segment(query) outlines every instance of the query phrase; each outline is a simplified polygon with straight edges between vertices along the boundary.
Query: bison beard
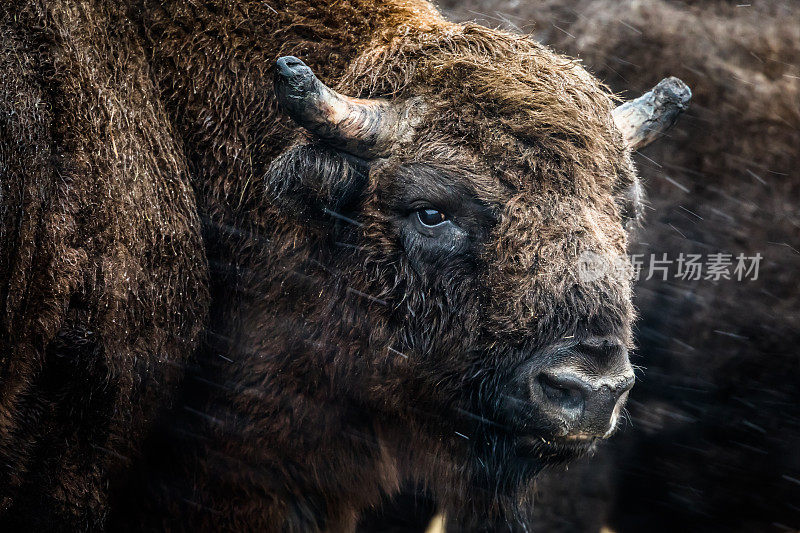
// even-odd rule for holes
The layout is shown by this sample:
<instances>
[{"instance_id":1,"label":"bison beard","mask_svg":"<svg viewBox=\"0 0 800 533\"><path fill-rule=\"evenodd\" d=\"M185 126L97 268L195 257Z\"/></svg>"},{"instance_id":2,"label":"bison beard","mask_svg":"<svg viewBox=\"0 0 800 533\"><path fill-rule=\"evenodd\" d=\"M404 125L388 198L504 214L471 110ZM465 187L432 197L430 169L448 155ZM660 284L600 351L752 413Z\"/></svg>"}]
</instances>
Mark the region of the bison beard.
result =
<instances>
[{"instance_id":1,"label":"bison beard","mask_svg":"<svg viewBox=\"0 0 800 533\"><path fill-rule=\"evenodd\" d=\"M122 148L154 162L153 190L131 195L123 210L110 211L109 242L126 242L114 216L160 231L130 245L146 257L140 276L155 298L144 306L133 291L131 315L117 327L164 328L178 339L165 351L170 368L186 371L180 404L164 411L153 428L153 407L162 399L147 366L141 375L135 352L106 323L101 341L116 349L74 351L103 359L98 375L86 380L118 380L123 391L113 409L101 408L117 425L129 410L140 416L134 429L111 426L127 455L120 457L112 449L109 466L71 490L27 483L34 496L22 503L24 492L3 491L16 525L37 524L42 512L35 503L60 497L62 507L51 509L51 523L65 516L64 527L81 527L82 490L94 495L91 527L216 530L352 531L361 512L410 479L428 486L470 528L503 523L524 529L529 480L544 465L571 459L612 433L633 376L626 352L631 345L630 280L612 273L589 281L579 278L576 266L583 252L591 251L611 260L627 250L626 222L635 222L638 184L630 159L630 146L654 137L642 122L620 126L627 116L666 128L688 94L658 90L643 99L666 116L628 112L620 118L607 91L578 65L526 37L443 20L428 2L286 1L278 10L260 1L214 2L85 0L73 10L65 0L2 11L6 23L25 36L45 64L71 46L70 38L87 30L79 45L89 56L68 56L62 69L55 69L68 83L91 87L91 66L98 56L113 74L140 66L134 91L117 97L125 112L152 111ZM106 164L87 162L94 181L77 185L67 207L81 209L89 222L94 205L117 205L102 195L142 174L101 173ZM54 120L70 154L83 156L86 142L98 143L107 158L119 153L119 137L114 129L104 138L88 125L74 139L60 107ZM101 310L84 313L82 300L60 293L47 302L53 308L74 307L75 333L87 330ZM191 366L181 365L201 317L209 311L205 341ZM120 37L106 34L105 24L118 24L135 43L131 55L112 53ZM104 251L92 248L85 255L100 265L82 264L79 277L97 284L93 272L102 271ZM96 287L88 294L89 310L105 303L103 289L125 295L125 282ZM38 49L30 35L52 26L61 37ZM117 124L96 109L81 107L77 119ZM63 412L55 422L69 430L88 418ZM202 251L193 246L192 221L203 220ZM184 178L191 182L195 194L174 197ZM175 206L174 220L149 206ZM151 397L131 391L131 383L146 384ZM207 258L211 304L204 301ZM47 436L34 435L25 446L47 443ZM81 432L77 438L89 449L97 443ZM3 459L15 433L4 434ZM57 349L78 335L60 335ZM152 429L142 451L141 428ZM75 471L70 456L63 458L64 470ZM11 477L25 479L25 463ZM110 483L109 472L129 473ZM95 390L78 391L76 403Z\"/></svg>"}]
</instances>

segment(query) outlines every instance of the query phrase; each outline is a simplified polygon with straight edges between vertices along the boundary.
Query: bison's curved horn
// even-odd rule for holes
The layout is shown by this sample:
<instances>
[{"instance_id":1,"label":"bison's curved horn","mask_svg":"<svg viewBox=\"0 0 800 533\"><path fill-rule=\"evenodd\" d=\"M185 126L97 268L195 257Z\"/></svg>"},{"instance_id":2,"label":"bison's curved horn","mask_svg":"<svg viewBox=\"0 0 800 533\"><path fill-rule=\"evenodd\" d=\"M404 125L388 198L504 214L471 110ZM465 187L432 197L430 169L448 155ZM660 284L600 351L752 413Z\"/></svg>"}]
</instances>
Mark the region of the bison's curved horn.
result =
<instances>
[{"instance_id":1,"label":"bison's curved horn","mask_svg":"<svg viewBox=\"0 0 800 533\"><path fill-rule=\"evenodd\" d=\"M296 57L286 56L277 59L275 77L275 91L279 104L299 125L329 143L354 155L367 158L384 156L396 139L398 118L386 101L357 99L341 95L321 82L309 67Z\"/></svg>"},{"instance_id":2,"label":"bison's curved horn","mask_svg":"<svg viewBox=\"0 0 800 533\"><path fill-rule=\"evenodd\" d=\"M616 125L632 150L646 146L671 127L682 112L686 110L692 94L690 88L678 78L670 77L664 79L648 92L636 99L627 102L617 107L613 112L613 117Z\"/></svg>"}]
</instances>

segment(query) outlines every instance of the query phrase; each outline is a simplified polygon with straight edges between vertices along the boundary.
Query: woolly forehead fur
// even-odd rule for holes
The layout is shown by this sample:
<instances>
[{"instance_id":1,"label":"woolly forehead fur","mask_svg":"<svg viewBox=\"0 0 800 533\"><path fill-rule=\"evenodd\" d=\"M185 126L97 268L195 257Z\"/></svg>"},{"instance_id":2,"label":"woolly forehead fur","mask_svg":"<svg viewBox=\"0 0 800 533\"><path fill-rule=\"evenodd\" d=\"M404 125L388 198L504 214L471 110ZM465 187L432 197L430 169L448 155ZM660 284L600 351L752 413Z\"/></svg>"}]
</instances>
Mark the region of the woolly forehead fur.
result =
<instances>
[{"instance_id":1,"label":"woolly forehead fur","mask_svg":"<svg viewBox=\"0 0 800 533\"><path fill-rule=\"evenodd\" d=\"M622 279L603 279L588 286L576 277L580 254L588 250L611 258L625 253L628 239L622 225L621 207L624 193L636 180L629 154L610 117L615 103L610 92L575 61L555 53L527 37L469 25L448 25L433 33L410 28L392 36L381 36L350 67L337 87L344 93L362 97L413 98L424 101L422 116L413 138L399 147L394 157L402 163L421 162L455 169L459 179L478 198L502 212L492 241L487 243L485 255L491 273L483 282L493 290L495 330L530 332L533 316L573 326L580 315L592 320L605 307L615 318L604 326L626 338L633 314L629 281ZM388 184L377 182L373 176L373 187L379 190ZM538 320L542 332L548 328L547 321Z\"/></svg>"},{"instance_id":2,"label":"woolly forehead fur","mask_svg":"<svg viewBox=\"0 0 800 533\"><path fill-rule=\"evenodd\" d=\"M610 114L615 105L609 91L574 60L555 53L528 37L490 29L472 24L448 25L442 30L429 33L412 27L380 44L372 45L352 63L339 84L339 89L348 94L364 97L424 97L426 103L425 128L449 134L457 143L472 147L475 154L491 164L491 170L510 185L521 189L549 178L568 191L589 196L595 186L611 190L617 180L630 184L632 169L621 137L613 125Z\"/></svg>"}]
</instances>

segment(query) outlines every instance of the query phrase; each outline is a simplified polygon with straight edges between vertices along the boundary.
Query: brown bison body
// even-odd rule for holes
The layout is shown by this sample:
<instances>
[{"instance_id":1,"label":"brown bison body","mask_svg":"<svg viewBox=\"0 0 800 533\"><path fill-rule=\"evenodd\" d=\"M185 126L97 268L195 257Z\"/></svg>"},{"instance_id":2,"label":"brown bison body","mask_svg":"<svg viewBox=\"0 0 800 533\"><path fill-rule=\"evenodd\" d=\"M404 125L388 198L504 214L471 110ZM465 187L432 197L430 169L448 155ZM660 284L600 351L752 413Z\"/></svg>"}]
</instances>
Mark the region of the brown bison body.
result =
<instances>
[{"instance_id":1,"label":"brown bison body","mask_svg":"<svg viewBox=\"0 0 800 533\"><path fill-rule=\"evenodd\" d=\"M70 8L63 2L3 2L0 14L0 307L0 530L75 530L99 527L107 514L108 487L121 479L132 455L138 452L150 422L177 384L180 368L196 347L207 308L207 272L194 196L180 143L176 141L146 60L145 44L122 7L110 1Z\"/></svg>"},{"instance_id":2,"label":"brown bison body","mask_svg":"<svg viewBox=\"0 0 800 533\"><path fill-rule=\"evenodd\" d=\"M360 513L409 478L424 484L471 526L484 519L522 528L528 481L545 465L574 458L613 432L632 377L627 357L633 316L628 277L615 274L582 280L575 266L587 251L610 260L627 252L626 221L637 216L636 178L609 94L583 68L524 37L446 21L426 2L123 2L63 1L3 8L4 86L2 265L4 277L2 439L4 519L18 526L50 522L68 528L112 525L126 527L309 531L353 529ZM207 334L174 411L164 411L141 455L141 437L182 370L208 310Z\"/></svg>"}]
</instances>

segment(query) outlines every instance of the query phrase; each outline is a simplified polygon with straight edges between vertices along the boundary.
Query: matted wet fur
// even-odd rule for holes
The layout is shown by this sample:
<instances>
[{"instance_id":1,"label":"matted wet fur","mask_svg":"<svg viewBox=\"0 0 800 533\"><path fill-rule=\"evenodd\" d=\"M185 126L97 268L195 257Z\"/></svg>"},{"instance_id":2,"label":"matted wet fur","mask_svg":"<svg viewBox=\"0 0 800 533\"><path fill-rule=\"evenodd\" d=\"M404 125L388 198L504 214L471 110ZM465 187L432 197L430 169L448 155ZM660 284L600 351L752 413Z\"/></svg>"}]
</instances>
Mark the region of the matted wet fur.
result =
<instances>
[{"instance_id":1,"label":"matted wet fur","mask_svg":"<svg viewBox=\"0 0 800 533\"><path fill-rule=\"evenodd\" d=\"M123 2L62 0L28 7L23 18L6 7L7 47L19 36L38 62L52 61L74 45L76 56L59 68L34 67L37 81L45 73L63 78L101 102L120 102L106 112L83 96L69 106L58 85L44 78L43 98L65 103L44 109L62 129L42 126L62 148L67 160L84 152L103 155L112 163L90 162L78 176L95 180L69 189L84 198L57 202L62 209L85 209L88 224L112 235L106 241L83 229L72 237L86 247L75 271L96 274L105 256L95 243L127 243L131 256L151 261L137 272L155 291L140 299L124 267L108 268L119 285L104 282L88 306L104 304L109 294L119 296L128 315L87 313L107 326L106 331L78 313L77 323L108 340L92 361L103 366L125 360L122 370L76 380L87 388L133 383L164 395L170 384L135 362L164 359L163 368L185 359L205 310L210 310L206 342L189 374L178 409L165 412L142 457L133 464L134 480L113 479L112 527L312 531L352 529L361 511L410 478L424 483L468 522L485 519L523 528L529 479L545 464L570 459L585 447L536 440L522 457L514 440L520 430L535 435L541 422L534 411L508 415L520 367L548 363L539 350L565 337L611 334L630 345L630 284L623 276L581 281L576 266L581 253L590 250L610 258L626 252L627 237L623 224L632 216L626 193L636 180L628 152L611 119L610 93L578 65L527 38L478 26L448 24L425 2ZM391 98L417 109L415 132L384 159L368 162L332 149L310 137L279 112L272 92L272 63L286 53L301 57L326 83L351 96ZM62 524L103 525L107 480L134 458L139 428L151 420L150 411L113 432L128 448L92 465L98 475L76 486L98 496L89 521L78 522L84 503L77 495L32 484L33 500L8 493L11 504L59 497L63 505L52 512ZM460 217L470 238L443 254L403 229L416 195L433 196ZM147 356L132 350L129 337L143 331L167 332L184 340L177 351L158 356L158 342L141 345ZM138 65L145 98L104 93L126 86L120 74ZM120 394L101 406L121 418L147 398ZM76 289L52 297L48 292L63 285L48 280L39 290L59 318ZM53 419L69 431L89 422L71 412ZM120 150L160 170L148 173L128 166ZM96 61L108 66L109 78L80 74ZM36 523L37 504L14 516L19 523ZM186 197L163 197L159 187L184 187ZM82 445L103 454L106 445L82 434ZM137 134L122 144L114 120ZM205 259L210 264L210 308L205 300ZM45 47L34 47L41 26L52 36ZM9 336L8 344L20 350L36 343ZM39 314L18 314L20 323L38 324ZM71 129L63 117L98 125ZM22 256L29 245L3 239ZM202 219L204 244L196 243L197 219ZM149 248L169 238L169 245L153 256ZM24 165L21 176L34 176L33 165ZM53 456L71 468L70 454ZM153 191L137 192L142 183L152 183ZM154 232L137 234L138 223ZM180 317L183 331L167 317ZM24 468L11 473L25 480Z\"/></svg>"}]
</instances>

